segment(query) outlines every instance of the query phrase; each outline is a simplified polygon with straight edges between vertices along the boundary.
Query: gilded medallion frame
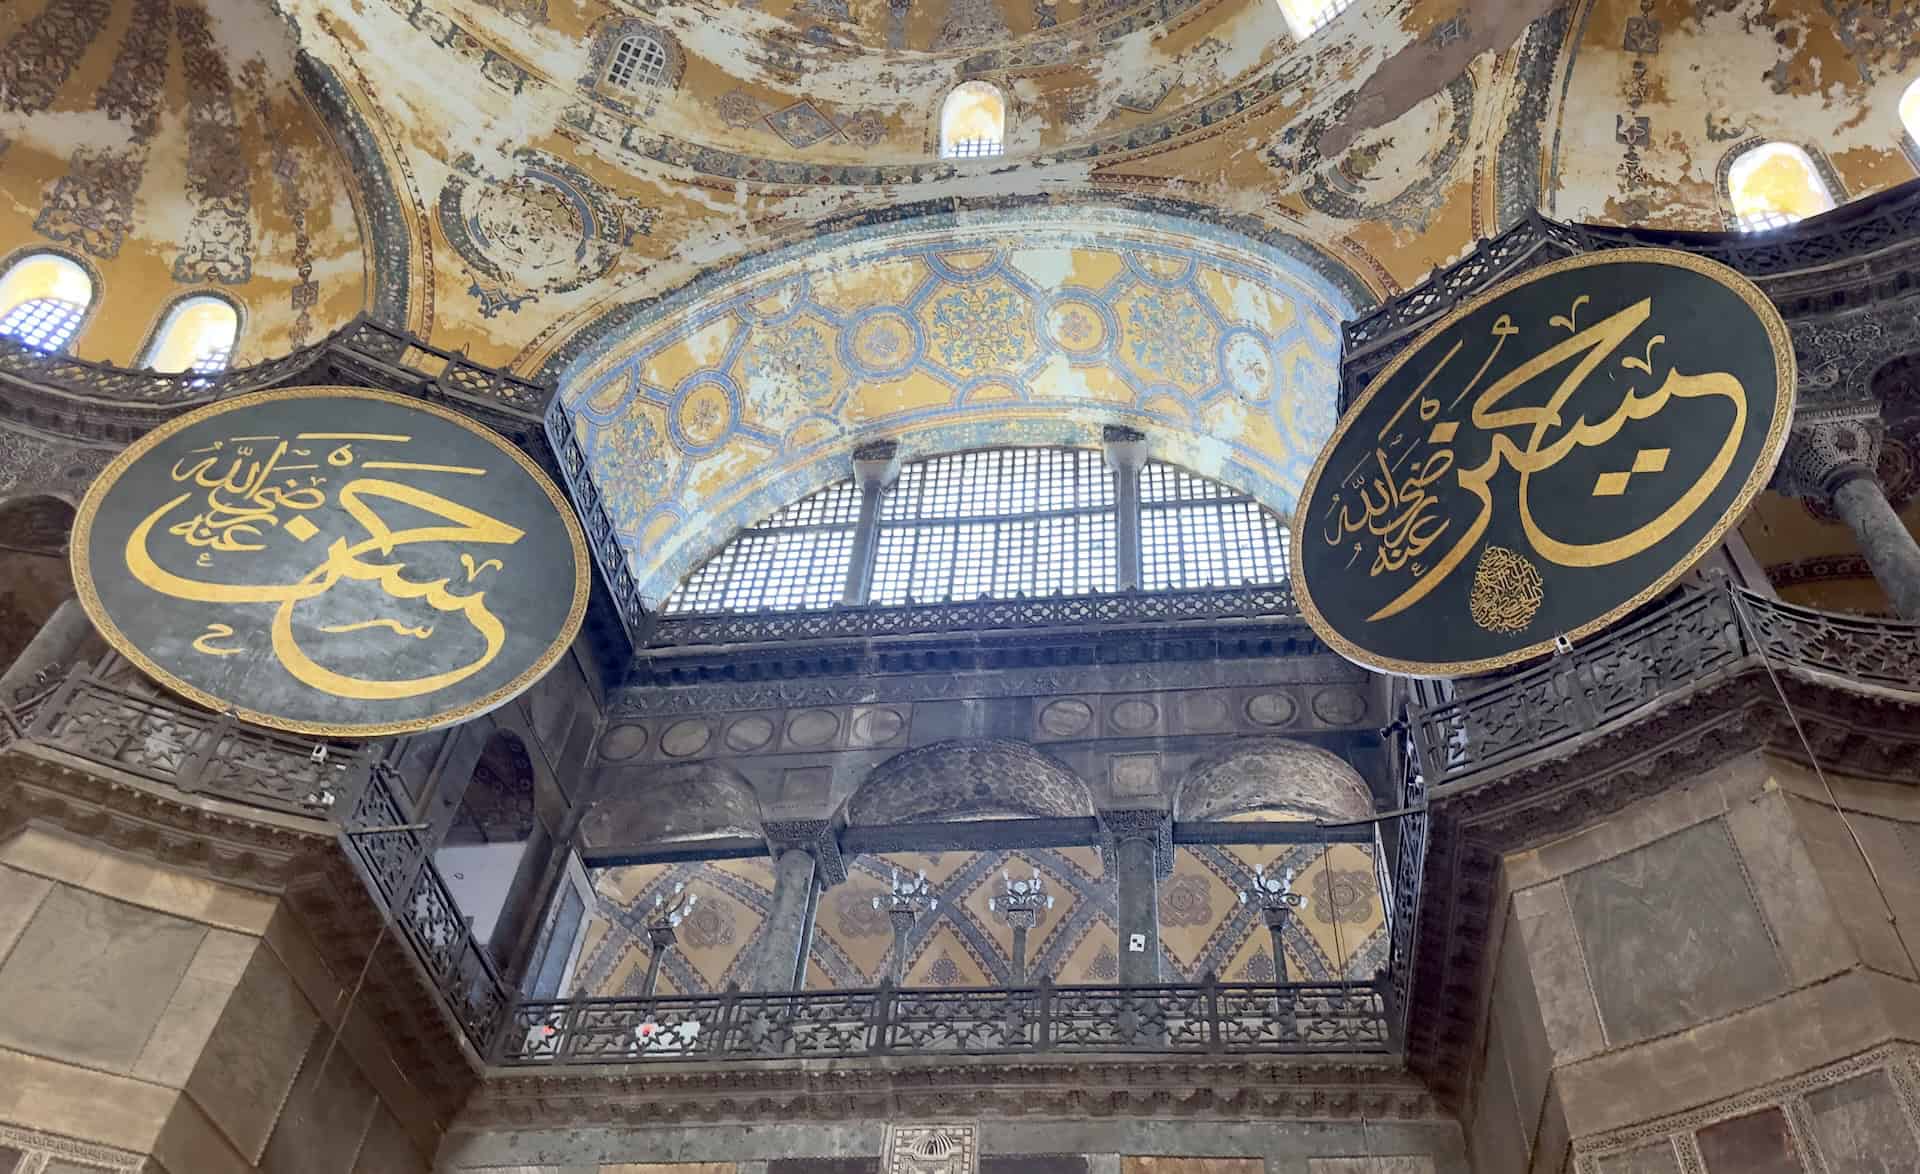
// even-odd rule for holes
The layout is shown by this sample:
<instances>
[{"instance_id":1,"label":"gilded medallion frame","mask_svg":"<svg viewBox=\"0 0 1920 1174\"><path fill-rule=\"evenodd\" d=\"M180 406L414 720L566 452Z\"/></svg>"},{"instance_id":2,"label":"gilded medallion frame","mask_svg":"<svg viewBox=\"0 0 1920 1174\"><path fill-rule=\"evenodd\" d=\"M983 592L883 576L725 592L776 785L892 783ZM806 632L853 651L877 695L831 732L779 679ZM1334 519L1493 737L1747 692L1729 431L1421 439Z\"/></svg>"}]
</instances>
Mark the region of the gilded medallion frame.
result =
<instances>
[{"instance_id":1,"label":"gilded medallion frame","mask_svg":"<svg viewBox=\"0 0 1920 1174\"><path fill-rule=\"evenodd\" d=\"M202 707L270 729L319 737L360 739L414 733L456 724L493 710L513 699L550 671L579 635L591 592L593 568L583 530L571 503L546 473L529 456L489 427L443 406L410 396L375 389L327 385L265 390L221 400L175 417L145 434L115 456L88 488L73 523L69 562L78 597L92 624L114 650L171 691ZM317 398L355 398L381 401L432 415L474 435L510 457L540 488L563 522L573 559L574 593L559 634L524 671L486 695L454 709L406 721L350 725L304 721L241 707L194 686L163 668L130 640L108 614L91 575L92 529L97 510L128 468L158 445L184 429L243 408L276 401Z\"/></svg>"},{"instance_id":2,"label":"gilded medallion frame","mask_svg":"<svg viewBox=\"0 0 1920 1174\"><path fill-rule=\"evenodd\" d=\"M1750 279L1721 263L1680 250L1634 247L1564 257L1503 281L1446 313L1392 358L1343 415L1304 482L1290 524L1289 548L1295 600L1316 635L1345 659L1377 671L1412 677L1443 678L1472 676L1518 665L1557 650L1559 638L1575 643L1610 626L1671 587L1724 539L1772 477L1785 447L1795 406L1797 370L1789 329L1773 303ZM1768 430L1752 469L1723 516L1713 523L1687 554L1632 597L1570 630L1497 656L1450 662L1413 661L1379 655L1352 642L1330 623L1315 604L1303 569L1306 515L1320 481L1351 424L1400 369L1457 322L1510 293L1560 273L1596 266L1636 262L1663 265L1690 271L1723 286L1746 304L1763 326L1772 347L1778 386Z\"/></svg>"}]
</instances>

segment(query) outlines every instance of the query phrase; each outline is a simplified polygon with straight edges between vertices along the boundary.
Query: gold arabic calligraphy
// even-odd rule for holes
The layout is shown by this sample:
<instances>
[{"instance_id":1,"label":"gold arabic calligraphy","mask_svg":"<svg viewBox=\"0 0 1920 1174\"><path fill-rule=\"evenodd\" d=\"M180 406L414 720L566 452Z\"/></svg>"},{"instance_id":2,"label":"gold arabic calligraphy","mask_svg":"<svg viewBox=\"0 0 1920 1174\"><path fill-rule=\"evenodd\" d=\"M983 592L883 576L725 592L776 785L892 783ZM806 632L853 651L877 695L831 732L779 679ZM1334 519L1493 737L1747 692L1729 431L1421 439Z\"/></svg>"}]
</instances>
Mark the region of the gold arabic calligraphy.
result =
<instances>
[{"instance_id":1,"label":"gold arabic calligraphy","mask_svg":"<svg viewBox=\"0 0 1920 1174\"><path fill-rule=\"evenodd\" d=\"M1375 448L1355 466L1323 515L1322 538L1329 547L1352 546L1351 567L1373 543L1369 577L1407 573L1413 580L1367 618L1370 623L1397 615L1424 598L1456 570L1485 535L1496 509L1490 484L1504 466L1519 477L1514 502L1522 532L1536 554L1563 567L1590 568L1611 565L1653 548L1692 517L1730 470L1746 427L1748 408L1746 387L1729 372L1686 375L1670 367L1655 390L1643 392L1629 380L1619 404L1601 420L1563 419L1563 410L1594 372L1652 317L1652 298L1642 299L1581 330L1578 312L1589 299L1581 294L1567 312L1548 321L1569 336L1528 358L1474 394L1508 339L1519 333L1508 314L1498 316L1488 331L1493 342L1483 363L1449 404L1426 392L1466 343L1459 339L1430 369L1377 435ZM1653 418L1678 399L1724 398L1732 409L1723 440L1703 470L1663 511L1623 535L1598 542L1565 542L1541 526L1531 494L1534 477L1554 467L1576 449L1606 445L1631 421ZM1452 443L1461 423L1454 413L1473 394L1465 419L1490 438L1488 455L1470 468L1462 463ZM1515 391L1571 360L1572 364L1545 403L1535 407L1508 405ZM1653 352L1666 338L1655 333L1642 354L1619 357L1619 369L1654 377ZM1477 510L1463 527L1447 506L1448 494L1456 488L1477 502ZM1402 421L1413 407L1420 427ZM1408 458L1428 445L1423 458Z\"/></svg>"},{"instance_id":2,"label":"gold arabic calligraphy","mask_svg":"<svg viewBox=\"0 0 1920 1174\"><path fill-rule=\"evenodd\" d=\"M215 553L241 555L268 549L267 532L275 528L304 544L322 533L306 515L328 503L329 475L369 470L430 472L480 477L485 469L393 460L362 460L352 447L408 443L410 436L372 433L300 433L289 439L272 436L235 437L200 448L171 466L170 479L194 487L159 505L135 526L123 548L127 566L138 582L175 599L224 605L275 604L268 632L275 659L297 680L324 693L358 700L390 700L428 694L470 677L498 657L506 641L506 628L486 606L484 589L462 593L448 589L452 578L409 578L404 547L435 543L509 547L524 537L522 530L435 493L386 477L355 476L337 489L333 501L365 534L356 541L334 535L319 563L290 583L217 582L178 574L161 565L150 549L156 529L178 508L198 496L194 515L163 530L196 551L195 567L213 567ZM345 582L371 583L391 601L419 601L435 611L460 616L480 638L481 652L463 665L413 678L375 679L339 672L318 662L299 642L299 609ZM327 634L379 629L416 640L431 638L434 625L409 626L385 615L317 627ZM228 657L244 649L213 643L234 636L232 624L215 622L192 645L203 654ZM377 508L386 503L409 507L443 523L393 528ZM499 557L475 563L471 553L459 554L468 584L486 569L504 570Z\"/></svg>"}]
</instances>

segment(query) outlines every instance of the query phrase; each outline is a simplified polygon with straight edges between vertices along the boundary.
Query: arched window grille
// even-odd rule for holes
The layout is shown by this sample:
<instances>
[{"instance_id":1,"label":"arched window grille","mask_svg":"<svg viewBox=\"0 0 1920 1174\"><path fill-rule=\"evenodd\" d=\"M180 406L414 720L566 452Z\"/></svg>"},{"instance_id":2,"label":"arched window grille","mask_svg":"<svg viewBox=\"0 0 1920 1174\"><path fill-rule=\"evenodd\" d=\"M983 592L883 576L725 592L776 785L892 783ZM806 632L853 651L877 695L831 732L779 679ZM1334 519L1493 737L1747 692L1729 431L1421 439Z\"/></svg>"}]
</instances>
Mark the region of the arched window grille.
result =
<instances>
[{"instance_id":1,"label":"arched window grille","mask_svg":"<svg viewBox=\"0 0 1920 1174\"><path fill-rule=\"evenodd\" d=\"M78 331L94 298L93 281L84 268L68 258L54 253L36 253L18 259L0 278L0 335L10 336L31 347L51 352L63 351Z\"/></svg>"},{"instance_id":2,"label":"arched window grille","mask_svg":"<svg viewBox=\"0 0 1920 1174\"><path fill-rule=\"evenodd\" d=\"M234 305L222 297L211 295L193 295L179 300L168 311L143 358L143 366L162 373L214 373L224 370L230 363L237 340L239 317Z\"/></svg>"},{"instance_id":3,"label":"arched window grille","mask_svg":"<svg viewBox=\"0 0 1920 1174\"><path fill-rule=\"evenodd\" d=\"M1141 523L1142 587L1148 590L1187 589L1285 581L1289 574L1288 533L1280 519L1245 494L1169 464L1150 461L1142 471L1140 495Z\"/></svg>"},{"instance_id":4,"label":"arched window grille","mask_svg":"<svg viewBox=\"0 0 1920 1174\"><path fill-rule=\"evenodd\" d=\"M1738 155L1727 172L1728 192L1738 227L1743 231L1762 231L1777 228L1835 208L1835 198L1804 149L1790 143L1776 141L1758 145Z\"/></svg>"},{"instance_id":5,"label":"arched window grille","mask_svg":"<svg viewBox=\"0 0 1920 1174\"><path fill-rule=\"evenodd\" d=\"M942 106L940 125L940 153L942 158L972 158L998 156L1004 153L1007 111L1005 97L997 87L982 81L970 81L955 87L947 96Z\"/></svg>"},{"instance_id":6,"label":"arched window grille","mask_svg":"<svg viewBox=\"0 0 1920 1174\"><path fill-rule=\"evenodd\" d=\"M1279 6L1293 36L1296 41L1303 41L1327 25L1351 4L1353 0L1278 0Z\"/></svg>"},{"instance_id":7,"label":"arched window grille","mask_svg":"<svg viewBox=\"0 0 1920 1174\"><path fill-rule=\"evenodd\" d=\"M658 39L644 33L631 33L619 41L611 58L605 75L608 83L616 88L632 91L643 85L654 86L661 84L666 77L669 61L667 51Z\"/></svg>"},{"instance_id":8,"label":"arched window grille","mask_svg":"<svg viewBox=\"0 0 1920 1174\"><path fill-rule=\"evenodd\" d=\"M1135 581L1145 590L1185 590L1283 582L1288 576L1287 529L1280 518L1240 491L1169 464L1148 461L1137 479L1119 476L1096 449L1000 448L941 455L906 464L862 514L863 489L852 478L812 494L742 532L685 580L662 606L667 614L815 610L846 601L883 606L1114 592ZM1137 515L1138 547L1123 551L1122 522Z\"/></svg>"}]
</instances>

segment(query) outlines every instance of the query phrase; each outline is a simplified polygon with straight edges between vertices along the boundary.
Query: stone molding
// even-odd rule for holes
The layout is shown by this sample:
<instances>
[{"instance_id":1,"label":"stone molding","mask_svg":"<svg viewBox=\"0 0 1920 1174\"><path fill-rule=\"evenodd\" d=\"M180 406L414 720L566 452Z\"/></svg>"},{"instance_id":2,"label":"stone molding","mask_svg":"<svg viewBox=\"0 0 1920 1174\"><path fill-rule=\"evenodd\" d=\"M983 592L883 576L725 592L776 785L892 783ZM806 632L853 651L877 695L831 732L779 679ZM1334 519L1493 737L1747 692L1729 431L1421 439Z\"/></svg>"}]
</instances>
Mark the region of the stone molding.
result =
<instances>
[{"instance_id":1,"label":"stone molding","mask_svg":"<svg viewBox=\"0 0 1920 1174\"><path fill-rule=\"evenodd\" d=\"M1161 1057L1106 1056L1053 1063L994 1057L969 1060L916 1057L858 1065L761 1067L750 1071L679 1066L672 1070L625 1068L600 1073L560 1072L530 1076L494 1069L455 1124L462 1132L522 1127L563 1128L769 1121L918 1120L1005 1116L1095 1117L1113 1115L1170 1118L1411 1121L1443 1119L1444 1112L1434 1097L1389 1056L1372 1061L1192 1060Z\"/></svg>"},{"instance_id":2,"label":"stone molding","mask_svg":"<svg viewBox=\"0 0 1920 1174\"><path fill-rule=\"evenodd\" d=\"M830 819L766 819L762 826L771 854L775 860L788 850L804 851L815 858L815 882L824 889L847 880L847 869L834 828Z\"/></svg>"},{"instance_id":3,"label":"stone molding","mask_svg":"<svg viewBox=\"0 0 1920 1174\"><path fill-rule=\"evenodd\" d=\"M1172 833L1173 817L1170 809L1154 807L1100 810L1096 813L1101 827L1103 863L1110 876L1116 867L1115 853L1119 845L1130 842L1144 842L1153 845L1156 879L1164 880L1172 875L1175 849Z\"/></svg>"}]
</instances>

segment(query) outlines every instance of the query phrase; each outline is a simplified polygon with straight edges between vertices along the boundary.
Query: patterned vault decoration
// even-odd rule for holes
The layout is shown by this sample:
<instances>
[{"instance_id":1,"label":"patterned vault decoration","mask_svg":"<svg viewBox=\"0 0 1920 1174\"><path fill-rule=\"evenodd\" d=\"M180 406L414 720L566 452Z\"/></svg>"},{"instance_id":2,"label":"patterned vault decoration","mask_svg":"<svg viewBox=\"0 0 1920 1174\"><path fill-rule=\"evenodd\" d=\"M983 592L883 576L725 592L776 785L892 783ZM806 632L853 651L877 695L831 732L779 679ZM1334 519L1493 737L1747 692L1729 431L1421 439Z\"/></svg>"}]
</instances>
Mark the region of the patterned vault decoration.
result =
<instances>
[{"instance_id":1,"label":"patterned vault decoration","mask_svg":"<svg viewBox=\"0 0 1920 1174\"><path fill-rule=\"evenodd\" d=\"M1298 259L1210 226L1142 214L1071 210L933 220L851 232L740 267L746 274L695 288L635 313L572 364L553 411L568 413L644 593L657 599L734 530L848 472L852 445L882 436L901 438L907 454L1000 444L1094 442L1103 423L1128 424L1154 433L1156 455L1234 485L1286 512L1334 421L1340 321L1352 309L1344 294Z\"/></svg>"}]
</instances>

